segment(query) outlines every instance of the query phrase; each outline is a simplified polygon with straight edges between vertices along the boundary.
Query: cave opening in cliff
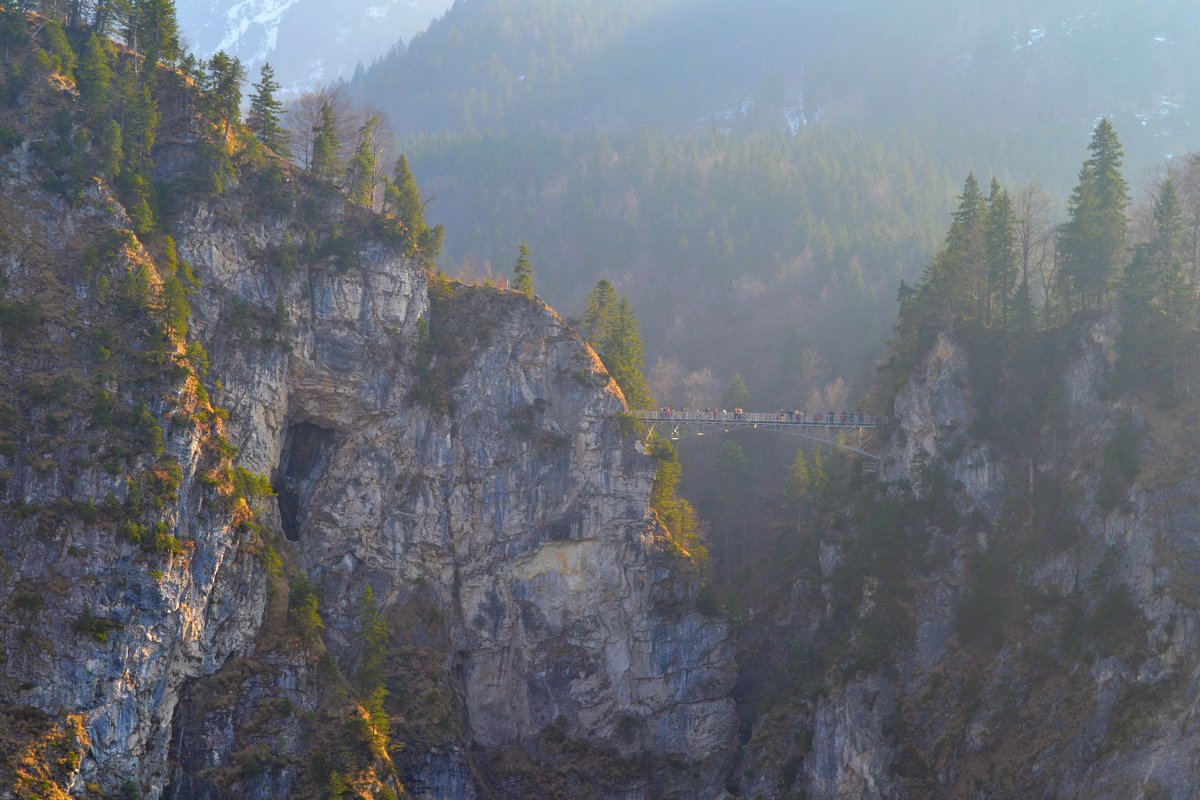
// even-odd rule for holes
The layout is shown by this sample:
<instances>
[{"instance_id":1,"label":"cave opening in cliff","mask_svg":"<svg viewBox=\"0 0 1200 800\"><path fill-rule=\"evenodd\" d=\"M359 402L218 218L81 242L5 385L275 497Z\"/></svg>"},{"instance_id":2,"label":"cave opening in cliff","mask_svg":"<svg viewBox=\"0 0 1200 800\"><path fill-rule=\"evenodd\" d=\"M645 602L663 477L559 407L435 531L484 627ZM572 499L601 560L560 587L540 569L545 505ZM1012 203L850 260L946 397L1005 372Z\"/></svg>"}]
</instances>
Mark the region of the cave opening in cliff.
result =
<instances>
[{"instance_id":1,"label":"cave opening in cliff","mask_svg":"<svg viewBox=\"0 0 1200 800\"><path fill-rule=\"evenodd\" d=\"M289 425L282 450L279 466L274 477L273 487L277 495L281 519L285 536L289 541L299 541L304 522L310 508L318 483L328 466L336 449L336 432L310 422L301 422Z\"/></svg>"}]
</instances>

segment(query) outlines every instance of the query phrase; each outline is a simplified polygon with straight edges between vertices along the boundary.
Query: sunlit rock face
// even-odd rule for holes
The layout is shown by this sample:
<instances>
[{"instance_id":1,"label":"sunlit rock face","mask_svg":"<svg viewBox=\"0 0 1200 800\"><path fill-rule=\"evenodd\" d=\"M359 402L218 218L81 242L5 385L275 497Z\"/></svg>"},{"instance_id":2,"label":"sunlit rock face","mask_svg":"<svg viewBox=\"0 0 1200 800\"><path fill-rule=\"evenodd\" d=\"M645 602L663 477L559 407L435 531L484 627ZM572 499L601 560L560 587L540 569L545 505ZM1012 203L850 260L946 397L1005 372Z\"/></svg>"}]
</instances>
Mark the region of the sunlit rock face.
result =
<instances>
[{"instance_id":1,"label":"sunlit rock face","mask_svg":"<svg viewBox=\"0 0 1200 800\"><path fill-rule=\"evenodd\" d=\"M363 246L349 271L315 271L284 288L290 354L264 352L220 339L230 308L272 308L280 290L273 270L237 265L237 253L268 250L286 234L286 225L248 230L217 225L219 214L200 210L179 246L201 273L220 277L227 289L197 308L197 325L231 399L231 419L261 421L235 427L234 440L261 471L276 472L285 533L321 593L328 643L354 649L356 601L368 584L385 610L419 608L439 620L412 640L432 637L445 642L437 663L455 677L465 727L463 747L535 749L547 728L609 749L623 758L652 752L704 768L694 790L705 793L726 764L734 731L731 654L725 627L692 609L695 576L661 548L661 533L646 507L654 463L620 429L621 401L590 350L546 306L517 294L464 286L442 287L431 301L424 270L381 249ZM426 403L414 365L423 325L449 344L433 355L429 371L440 400ZM452 772L460 768L415 754L414 778L433 787L455 779L423 775L432 765ZM647 776L639 797L662 792Z\"/></svg>"},{"instance_id":2,"label":"sunlit rock face","mask_svg":"<svg viewBox=\"0 0 1200 800\"><path fill-rule=\"evenodd\" d=\"M127 471L152 467L151 459L106 471L65 445L43 457L46 440L30 434L4 459L6 507L0 549L6 617L0 631L4 711L27 708L57 737L82 720L63 788L80 795L90 787L176 798L324 796L333 774L370 775L376 789L432 798L575 796L588 781L599 798L720 797L736 744L733 656L726 625L695 610L698 570L669 549L648 500L656 464L621 418L624 401L591 350L546 305L516 293L435 281L412 253L380 236L370 215L289 169L282 201L266 202L252 173L220 198L185 202L167 228L201 285L191 293L190 338L207 350L206 384L213 403L228 412L221 429L238 466L271 482L276 496L260 500L253 527L221 505L206 482L203 431L177 414L184 379L165 369L145 409L164 431L164 455L181 465L177 494L165 502L163 531L182 543L178 553L152 556L99 519L49 527L38 512L66 497L129 507ZM130 227L123 210L99 185L72 207L41 186L43 168L26 145L3 157L5 238L0 253L10 300L74 281L71 265L86 244ZM20 350L4 386L11 393L48 370L81 374L96 367L88 330L109 324L94 276L77 279L70 314L44 325L51 341L80 344ZM367 588L387 637L377 672L392 733L357 719L370 704L364 674L363 604ZM161 264L129 233L123 256L105 264L106 286L117 287L136 261L147 261L151 297L162 279ZM164 141L156 158L164 183L189 169L192 143L183 135ZM88 449L90 418L62 417ZM118 400L151 390L112 378ZM297 621L306 592L321 620ZM30 593L52 585L54 614Z\"/></svg>"}]
</instances>

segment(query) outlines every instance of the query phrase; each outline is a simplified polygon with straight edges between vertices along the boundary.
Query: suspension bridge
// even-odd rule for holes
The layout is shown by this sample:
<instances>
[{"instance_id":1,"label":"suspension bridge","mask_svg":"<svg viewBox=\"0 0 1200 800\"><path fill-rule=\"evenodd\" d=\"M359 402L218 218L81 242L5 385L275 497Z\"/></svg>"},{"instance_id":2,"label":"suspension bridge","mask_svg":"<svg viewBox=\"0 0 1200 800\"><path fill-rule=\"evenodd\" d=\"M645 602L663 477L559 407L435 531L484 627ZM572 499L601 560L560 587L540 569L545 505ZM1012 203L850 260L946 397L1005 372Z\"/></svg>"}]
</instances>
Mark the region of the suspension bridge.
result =
<instances>
[{"instance_id":1,"label":"suspension bridge","mask_svg":"<svg viewBox=\"0 0 1200 800\"><path fill-rule=\"evenodd\" d=\"M852 412L815 412L783 411L772 413L718 410L682 410L680 409L637 410L634 415L647 426L647 442L656 435L663 435L675 440L687 435L703 436L707 433L717 433L748 429L778 431L856 453L877 463L881 456L863 449L870 432L889 423L888 417Z\"/></svg>"}]
</instances>

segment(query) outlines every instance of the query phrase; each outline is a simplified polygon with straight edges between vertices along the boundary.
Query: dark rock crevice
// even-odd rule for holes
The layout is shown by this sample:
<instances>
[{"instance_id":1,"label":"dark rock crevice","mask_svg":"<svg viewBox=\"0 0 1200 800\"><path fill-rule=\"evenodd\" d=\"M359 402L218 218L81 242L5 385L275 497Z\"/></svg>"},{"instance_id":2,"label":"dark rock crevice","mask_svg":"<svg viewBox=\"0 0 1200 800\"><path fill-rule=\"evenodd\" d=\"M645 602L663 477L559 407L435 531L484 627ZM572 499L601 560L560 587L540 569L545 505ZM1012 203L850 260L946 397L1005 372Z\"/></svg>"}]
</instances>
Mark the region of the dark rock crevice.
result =
<instances>
[{"instance_id":1,"label":"dark rock crevice","mask_svg":"<svg viewBox=\"0 0 1200 800\"><path fill-rule=\"evenodd\" d=\"M289 541L299 541L304 522L310 509L317 484L332 460L337 446L338 433L310 422L300 422L289 425L281 453L279 465L274 478L273 487L278 496L279 509L284 533Z\"/></svg>"}]
</instances>

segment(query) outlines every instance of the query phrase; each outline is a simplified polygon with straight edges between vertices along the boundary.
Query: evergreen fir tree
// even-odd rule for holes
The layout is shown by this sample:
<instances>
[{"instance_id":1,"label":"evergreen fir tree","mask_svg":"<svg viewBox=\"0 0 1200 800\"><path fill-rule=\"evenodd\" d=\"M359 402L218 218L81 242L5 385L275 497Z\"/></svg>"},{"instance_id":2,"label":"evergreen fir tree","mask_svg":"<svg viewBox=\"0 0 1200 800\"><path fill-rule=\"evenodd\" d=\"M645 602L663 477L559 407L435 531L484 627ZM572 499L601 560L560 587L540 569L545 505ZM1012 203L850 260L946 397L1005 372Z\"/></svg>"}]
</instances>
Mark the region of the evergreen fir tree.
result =
<instances>
[{"instance_id":1,"label":"evergreen fir tree","mask_svg":"<svg viewBox=\"0 0 1200 800\"><path fill-rule=\"evenodd\" d=\"M989 192L985 239L986 273L987 277L982 319L985 324L992 324L994 314L998 314L1002 325L1007 326L1012 322L1014 299L1013 294L1017 277L1016 248L1016 221L1009 193L1001 188L997 179L993 177Z\"/></svg>"},{"instance_id":2,"label":"evergreen fir tree","mask_svg":"<svg viewBox=\"0 0 1200 800\"><path fill-rule=\"evenodd\" d=\"M419 253L427 266L433 267L436 259L443 247L444 241L444 226L440 224L435 226L427 226L417 240L416 246Z\"/></svg>"},{"instance_id":3,"label":"evergreen fir tree","mask_svg":"<svg viewBox=\"0 0 1200 800\"><path fill-rule=\"evenodd\" d=\"M122 134L120 124L115 120L110 120L101 133L99 143L100 167L102 174L112 182L119 178L124 157Z\"/></svg>"},{"instance_id":4,"label":"evergreen fir tree","mask_svg":"<svg viewBox=\"0 0 1200 800\"><path fill-rule=\"evenodd\" d=\"M90 31L102 40L107 39L122 17L130 12L130 0L93 0L92 17Z\"/></svg>"},{"instance_id":5,"label":"evergreen fir tree","mask_svg":"<svg viewBox=\"0 0 1200 800\"><path fill-rule=\"evenodd\" d=\"M222 124L227 137L232 124L238 122L242 95L242 85L246 76L244 67L238 58L229 56L223 52L218 52L211 58L205 87L207 92L208 108L215 124Z\"/></svg>"},{"instance_id":6,"label":"evergreen fir tree","mask_svg":"<svg viewBox=\"0 0 1200 800\"><path fill-rule=\"evenodd\" d=\"M385 182L385 207L402 223L409 241L413 247L428 265L432 265L442 248L444 240L444 229L442 225L431 226L424 220L424 205L415 179L405 156L401 155L397 161L392 179Z\"/></svg>"},{"instance_id":7,"label":"evergreen fir tree","mask_svg":"<svg viewBox=\"0 0 1200 800\"><path fill-rule=\"evenodd\" d=\"M324 102L320 109L320 120L314 131L311 165L311 171L315 178L329 181L333 180L337 173L337 154L338 142L336 130L337 122L334 111L329 102Z\"/></svg>"},{"instance_id":8,"label":"evergreen fir tree","mask_svg":"<svg viewBox=\"0 0 1200 800\"><path fill-rule=\"evenodd\" d=\"M1163 313L1166 330L1163 345L1170 366L1170 400L1178 400L1180 392L1180 371L1190 360L1191 345L1188 332L1194 322L1197 304L1194 288L1189 285L1182 260L1183 214L1175 182L1169 178L1164 183L1156 199L1154 210L1155 236L1152 243L1156 289L1155 303Z\"/></svg>"},{"instance_id":9,"label":"evergreen fir tree","mask_svg":"<svg viewBox=\"0 0 1200 800\"><path fill-rule=\"evenodd\" d=\"M644 375L644 349L640 337L638 322L628 299L618 294L608 281L602 279L588 296L584 322L584 335L597 353L612 377L621 388L630 407L637 408L653 408L653 399Z\"/></svg>"},{"instance_id":10,"label":"evergreen fir tree","mask_svg":"<svg viewBox=\"0 0 1200 800\"><path fill-rule=\"evenodd\" d=\"M722 397L722 404L725 409L744 408L749 406L751 398L748 387L744 380L740 374L735 374Z\"/></svg>"},{"instance_id":11,"label":"evergreen fir tree","mask_svg":"<svg viewBox=\"0 0 1200 800\"><path fill-rule=\"evenodd\" d=\"M114 75L112 67L112 58L110 50L100 37L94 33L89 35L84 45L82 57L79 62L77 85L83 107L90 116L100 119L107 111L109 106Z\"/></svg>"},{"instance_id":12,"label":"evergreen fir tree","mask_svg":"<svg viewBox=\"0 0 1200 800\"><path fill-rule=\"evenodd\" d=\"M139 87L136 83L126 82L123 101L123 120L122 129L125 157L123 172L131 176L138 175L148 176L153 165L152 153L156 138L159 117L157 104L148 87Z\"/></svg>"},{"instance_id":13,"label":"evergreen fir tree","mask_svg":"<svg viewBox=\"0 0 1200 800\"><path fill-rule=\"evenodd\" d=\"M24 45L28 40L29 36L24 11L12 5L8 5L0 11L0 43L3 47L3 64L9 64L9 47Z\"/></svg>"},{"instance_id":14,"label":"evergreen fir tree","mask_svg":"<svg viewBox=\"0 0 1200 800\"><path fill-rule=\"evenodd\" d=\"M135 51L140 47L150 74L155 74L154 65L161 62L174 66L180 55L179 32L173 0L132 0L127 17L127 39Z\"/></svg>"},{"instance_id":15,"label":"evergreen fir tree","mask_svg":"<svg viewBox=\"0 0 1200 800\"><path fill-rule=\"evenodd\" d=\"M285 131L280 122L284 103L275 97L281 86L275 79L275 74L269 63L264 63L261 68L259 82L254 85L254 92L251 96L246 123L252 134L264 145L285 158L289 155Z\"/></svg>"},{"instance_id":16,"label":"evergreen fir tree","mask_svg":"<svg viewBox=\"0 0 1200 800\"><path fill-rule=\"evenodd\" d=\"M1060 229L1059 245L1060 277L1066 295L1076 300L1081 308L1100 307L1107 294L1108 285L1124 257L1126 232L1128 225L1127 209L1129 202L1128 188L1121 174L1123 153L1114 128L1106 118L1096 126L1089 148L1090 156L1081 167L1079 179L1069 201L1069 220Z\"/></svg>"},{"instance_id":17,"label":"evergreen fir tree","mask_svg":"<svg viewBox=\"0 0 1200 800\"><path fill-rule=\"evenodd\" d=\"M419 237L426 227L423 215L423 206L417 184L405 156L401 154L395 166L393 179L388 183L386 194L388 204L395 216L411 231Z\"/></svg>"},{"instance_id":18,"label":"evergreen fir tree","mask_svg":"<svg viewBox=\"0 0 1200 800\"><path fill-rule=\"evenodd\" d=\"M365 206L374 207L376 164L374 148L375 131L381 121L379 117L373 114L368 116L359 132L359 139L347 170L346 187L351 200Z\"/></svg>"},{"instance_id":19,"label":"evergreen fir tree","mask_svg":"<svg viewBox=\"0 0 1200 800\"><path fill-rule=\"evenodd\" d=\"M150 202L150 177L153 167L152 153L156 139L159 116L158 107L148 86L140 84L128 70L122 75L120 90L124 162L121 166L119 186L122 199L137 231L141 234L147 233L154 228L155 222Z\"/></svg>"},{"instance_id":20,"label":"evergreen fir tree","mask_svg":"<svg viewBox=\"0 0 1200 800\"><path fill-rule=\"evenodd\" d=\"M971 314L977 312L985 293L986 280L985 249L985 229L987 204L974 174L969 172L947 236L942 273L938 279L943 295L946 311L951 314Z\"/></svg>"},{"instance_id":21,"label":"evergreen fir tree","mask_svg":"<svg viewBox=\"0 0 1200 800\"><path fill-rule=\"evenodd\" d=\"M611 327L608 338L601 343L600 356L614 379L621 388L630 407L637 408L653 408L654 402L644 375L644 347L640 338L639 325L628 298L620 296L613 311Z\"/></svg>"},{"instance_id":22,"label":"evergreen fir tree","mask_svg":"<svg viewBox=\"0 0 1200 800\"><path fill-rule=\"evenodd\" d=\"M77 60L76 54L69 41L63 27L56 21L52 20L47 22L42 32L45 42L51 69L69 79L74 79Z\"/></svg>"},{"instance_id":23,"label":"evergreen fir tree","mask_svg":"<svg viewBox=\"0 0 1200 800\"><path fill-rule=\"evenodd\" d=\"M615 289L607 279L601 279L588 295L586 301L586 308L583 324L583 332L586 339L595 346L609 337L612 323L613 312L617 303L617 294Z\"/></svg>"},{"instance_id":24,"label":"evergreen fir tree","mask_svg":"<svg viewBox=\"0 0 1200 800\"><path fill-rule=\"evenodd\" d=\"M534 287L532 273L532 265L530 259L530 251L523 239L518 246L518 255L513 272L513 289L532 298L534 294Z\"/></svg>"},{"instance_id":25,"label":"evergreen fir tree","mask_svg":"<svg viewBox=\"0 0 1200 800\"><path fill-rule=\"evenodd\" d=\"M1121 388L1138 388L1152 382L1153 377L1161 372L1162 353L1167 346L1161 321L1161 313L1153 307L1156 287L1153 246L1141 245L1134 249L1133 259L1125 269L1120 286L1122 314L1122 329L1117 341L1116 380Z\"/></svg>"},{"instance_id":26,"label":"evergreen fir tree","mask_svg":"<svg viewBox=\"0 0 1200 800\"><path fill-rule=\"evenodd\" d=\"M1161 187L1154 203L1153 215L1155 232L1153 242L1155 258L1160 276L1165 279L1170 273L1182 271L1180 263L1183 228L1183 214L1174 178L1168 178Z\"/></svg>"},{"instance_id":27,"label":"evergreen fir tree","mask_svg":"<svg viewBox=\"0 0 1200 800\"><path fill-rule=\"evenodd\" d=\"M659 463L651 489L650 502L668 533L671 541L679 554L702 560L707 557L707 550L700 541L697 532L697 521L695 512L688 500L678 497L677 488L682 476L682 468L676 447L668 440L662 437L654 437L649 452Z\"/></svg>"}]
</instances>

